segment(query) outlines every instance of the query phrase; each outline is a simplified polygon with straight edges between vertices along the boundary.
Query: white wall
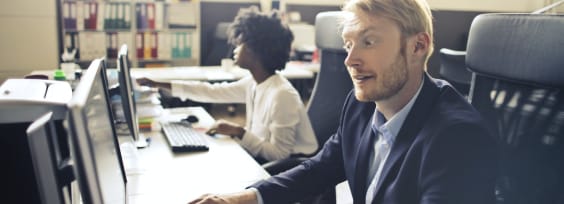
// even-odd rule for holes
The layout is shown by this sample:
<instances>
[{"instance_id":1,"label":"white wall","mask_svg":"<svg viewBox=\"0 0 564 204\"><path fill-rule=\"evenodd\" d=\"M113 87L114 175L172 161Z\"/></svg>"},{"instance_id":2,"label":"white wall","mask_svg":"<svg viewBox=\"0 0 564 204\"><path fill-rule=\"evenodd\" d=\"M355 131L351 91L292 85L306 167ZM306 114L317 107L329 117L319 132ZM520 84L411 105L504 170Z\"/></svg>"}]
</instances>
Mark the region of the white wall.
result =
<instances>
[{"instance_id":1,"label":"white wall","mask_svg":"<svg viewBox=\"0 0 564 204\"><path fill-rule=\"evenodd\" d=\"M551 2L555 0L427 0L432 9L439 10L450 10L473 11L480 11L503 12L530 12L543 7L547 2ZM345 1L341 0L306 0L308 1L300 0L280 0L283 2L291 4L312 5L340 5Z\"/></svg>"},{"instance_id":2,"label":"white wall","mask_svg":"<svg viewBox=\"0 0 564 204\"><path fill-rule=\"evenodd\" d=\"M20 77L31 72L32 70L47 69L55 69L58 65L58 44L56 24L56 4L55 0L19 0L15 1L9 0L1 0L0 6L0 83L10 77Z\"/></svg>"},{"instance_id":3,"label":"white wall","mask_svg":"<svg viewBox=\"0 0 564 204\"><path fill-rule=\"evenodd\" d=\"M427 0L432 9L439 10L450 10L473 11L502 12L531 12L535 10L539 9L545 6L546 0Z\"/></svg>"}]
</instances>

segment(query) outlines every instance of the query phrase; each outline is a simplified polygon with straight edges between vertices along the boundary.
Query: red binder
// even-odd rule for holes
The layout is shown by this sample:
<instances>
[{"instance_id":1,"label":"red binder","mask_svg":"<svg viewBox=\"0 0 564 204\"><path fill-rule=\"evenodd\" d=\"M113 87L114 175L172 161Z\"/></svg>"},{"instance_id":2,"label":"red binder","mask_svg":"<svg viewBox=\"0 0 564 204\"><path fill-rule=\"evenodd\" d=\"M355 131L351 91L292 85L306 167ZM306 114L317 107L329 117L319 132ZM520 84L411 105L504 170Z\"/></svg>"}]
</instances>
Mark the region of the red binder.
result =
<instances>
[{"instance_id":1,"label":"red binder","mask_svg":"<svg viewBox=\"0 0 564 204\"><path fill-rule=\"evenodd\" d=\"M159 56L157 55L158 47L158 34L157 32L153 32L151 36L152 40L151 41L152 45L151 43L151 57L155 59Z\"/></svg>"},{"instance_id":2,"label":"red binder","mask_svg":"<svg viewBox=\"0 0 564 204\"><path fill-rule=\"evenodd\" d=\"M144 33L140 32L139 32L137 33L136 34L136 55L138 59L143 59L144 57L144 49L143 45L144 41Z\"/></svg>"},{"instance_id":3,"label":"red binder","mask_svg":"<svg viewBox=\"0 0 564 204\"><path fill-rule=\"evenodd\" d=\"M146 7L147 9L147 13L148 29L154 30L155 28L155 5L152 3L147 3Z\"/></svg>"},{"instance_id":4,"label":"red binder","mask_svg":"<svg viewBox=\"0 0 564 204\"><path fill-rule=\"evenodd\" d=\"M89 19L89 29L96 30L97 28L97 20L98 4L95 2L90 2L89 5L89 16L88 21Z\"/></svg>"}]
</instances>

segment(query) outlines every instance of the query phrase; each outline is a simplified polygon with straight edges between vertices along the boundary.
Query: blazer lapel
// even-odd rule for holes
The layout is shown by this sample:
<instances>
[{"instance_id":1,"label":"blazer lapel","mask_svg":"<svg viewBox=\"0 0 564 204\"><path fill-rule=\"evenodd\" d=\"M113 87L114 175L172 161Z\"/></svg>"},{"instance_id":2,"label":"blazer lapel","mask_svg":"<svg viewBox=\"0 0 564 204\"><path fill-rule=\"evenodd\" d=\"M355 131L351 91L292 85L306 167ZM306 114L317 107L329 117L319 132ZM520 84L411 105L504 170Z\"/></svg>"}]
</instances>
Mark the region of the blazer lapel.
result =
<instances>
[{"instance_id":1,"label":"blazer lapel","mask_svg":"<svg viewBox=\"0 0 564 204\"><path fill-rule=\"evenodd\" d=\"M355 184L354 185L356 189L354 190L353 195L354 200L359 201L363 201L358 203L364 203L367 188L368 168L370 153L371 153L374 142L375 135L371 128L372 120L371 118L366 122L366 126L364 129L362 134L362 138L357 153L356 170L354 175L355 179L354 180Z\"/></svg>"},{"instance_id":2,"label":"blazer lapel","mask_svg":"<svg viewBox=\"0 0 564 204\"><path fill-rule=\"evenodd\" d=\"M395 178L394 174L398 171L401 163L407 151L416 137L430 113L435 102L434 102L440 93L434 82L426 75L425 75L422 89L419 94L415 102L407 116L398 134L387 159L383 167L379 181L377 185L374 201L380 200L383 195L382 187L387 185Z\"/></svg>"}]
</instances>

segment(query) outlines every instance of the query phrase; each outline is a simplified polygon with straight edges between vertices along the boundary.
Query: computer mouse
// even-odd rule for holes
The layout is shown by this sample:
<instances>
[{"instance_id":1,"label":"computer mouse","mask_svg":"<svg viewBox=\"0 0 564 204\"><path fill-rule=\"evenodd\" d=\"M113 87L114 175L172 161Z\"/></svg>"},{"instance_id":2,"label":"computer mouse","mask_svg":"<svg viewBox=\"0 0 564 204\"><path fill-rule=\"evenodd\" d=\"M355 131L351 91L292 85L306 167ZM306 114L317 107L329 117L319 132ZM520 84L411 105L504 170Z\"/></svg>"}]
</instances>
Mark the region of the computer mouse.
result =
<instances>
[{"instance_id":1,"label":"computer mouse","mask_svg":"<svg viewBox=\"0 0 564 204\"><path fill-rule=\"evenodd\" d=\"M189 115L185 118L181 120L183 120L191 123L195 123L199 121L198 117L197 117L194 115Z\"/></svg>"}]
</instances>

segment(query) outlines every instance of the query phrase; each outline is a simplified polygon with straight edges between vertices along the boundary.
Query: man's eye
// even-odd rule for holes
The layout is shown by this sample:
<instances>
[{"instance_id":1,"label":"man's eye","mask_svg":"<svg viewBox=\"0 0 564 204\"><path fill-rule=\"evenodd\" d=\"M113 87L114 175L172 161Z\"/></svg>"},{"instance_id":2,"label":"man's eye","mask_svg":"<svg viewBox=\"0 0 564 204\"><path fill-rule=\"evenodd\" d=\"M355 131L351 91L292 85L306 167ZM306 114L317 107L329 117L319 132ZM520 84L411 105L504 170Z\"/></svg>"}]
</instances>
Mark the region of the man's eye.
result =
<instances>
[{"instance_id":1,"label":"man's eye","mask_svg":"<svg viewBox=\"0 0 564 204\"><path fill-rule=\"evenodd\" d=\"M348 43L344 45L343 48L344 49L346 50L344 51L348 51L346 52L350 51L350 50L352 46Z\"/></svg>"}]
</instances>

